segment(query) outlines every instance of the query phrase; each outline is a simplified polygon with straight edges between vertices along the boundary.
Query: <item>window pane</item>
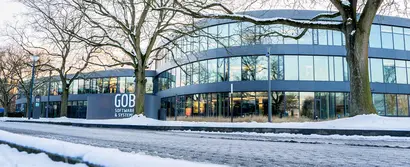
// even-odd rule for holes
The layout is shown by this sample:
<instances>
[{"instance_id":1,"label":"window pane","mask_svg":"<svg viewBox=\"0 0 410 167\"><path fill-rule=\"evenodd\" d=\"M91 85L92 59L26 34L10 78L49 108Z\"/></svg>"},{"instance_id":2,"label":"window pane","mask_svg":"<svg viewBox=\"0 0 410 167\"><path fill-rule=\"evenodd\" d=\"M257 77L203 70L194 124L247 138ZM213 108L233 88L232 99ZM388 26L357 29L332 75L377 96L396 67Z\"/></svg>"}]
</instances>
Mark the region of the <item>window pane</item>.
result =
<instances>
[{"instance_id":1,"label":"window pane","mask_svg":"<svg viewBox=\"0 0 410 167\"><path fill-rule=\"evenodd\" d=\"M186 80L185 85L191 85L192 83L193 73L193 69L192 64L187 64L186 67Z\"/></svg>"},{"instance_id":2,"label":"window pane","mask_svg":"<svg viewBox=\"0 0 410 167\"><path fill-rule=\"evenodd\" d=\"M294 36L298 35L297 28L290 26L283 26L283 31L282 33L287 35ZM290 38L284 38L284 44L297 44L297 40Z\"/></svg>"},{"instance_id":3,"label":"window pane","mask_svg":"<svg viewBox=\"0 0 410 167\"><path fill-rule=\"evenodd\" d=\"M297 69L298 63L298 56L284 56L285 62L285 80L298 80L298 67Z\"/></svg>"},{"instance_id":4,"label":"window pane","mask_svg":"<svg viewBox=\"0 0 410 167\"><path fill-rule=\"evenodd\" d=\"M116 77L112 77L111 79L110 77L109 86L109 93L117 93L117 78Z\"/></svg>"},{"instance_id":5,"label":"window pane","mask_svg":"<svg viewBox=\"0 0 410 167\"><path fill-rule=\"evenodd\" d=\"M327 30L318 30L318 35L319 45L327 45Z\"/></svg>"},{"instance_id":6,"label":"window pane","mask_svg":"<svg viewBox=\"0 0 410 167\"><path fill-rule=\"evenodd\" d=\"M177 67L175 68L176 72L176 82L175 80L176 84L176 87L180 87L181 85L181 71L180 67Z\"/></svg>"},{"instance_id":7,"label":"window pane","mask_svg":"<svg viewBox=\"0 0 410 167\"><path fill-rule=\"evenodd\" d=\"M120 77L118 78L119 82L118 80L119 84L119 93L125 93L126 91L125 92L126 88L126 78L124 77Z\"/></svg>"},{"instance_id":8,"label":"window pane","mask_svg":"<svg viewBox=\"0 0 410 167\"><path fill-rule=\"evenodd\" d=\"M397 27L393 27L393 31L394 45L394 49L400 50L404 50L404 41L403 32L403 28Z\"/></svg>"},{"instance_id":9,"label":"window pane","mask_svg":"<svg viewBox=\"0 0 410 167\"><path fill-rule=\"evenodd\" d=\"M187 74L186 76L187 71L186 70L186 66L181 66L180 69L181 71L180 72L181 78L180 76L181 82L181 87L187 85L186 80Z\"/></svg>"},{"instance_id":10,"label":"window pane","mask_svg":"<svg viewBox=\"0 0 410 167\"><path fill-rule=\"evenodd\" d=\"M404 31L405 45L406 50L409 51L410 51L410 29L409 28L405 28Z\"/></svg>"},{"instance_id":11,"label":"window pane","mask_svg":"<svg viewBox=\"0 0 410 167\"><path fill-rule=\"evenodd\" d=\"M395 69L394 60L390 60L384 59L383 62L384 78L384 82L387 83L396 83L396 76L395 78L396 74Z\"/></svg>"},{"instance_id":12,"label":"window pane","mask_svg":"<svg viewBox=\"0 0 410 167\"><path fill-rule=\"evenodd\" d=\"M256 115L256 104L257 106L256 96L255 92L243 92L242 95L242 111L241 109L242 114L240 115Z\"/></svg>"},{"instance_id":13,"label":"window pane","mask_svg":"<svg viewBox=\"0 0 410 167\"><path fill-rule=\"evenodd\" d=\"M228 47L229 45L229 24L224 24L222 25L218 25L218 40L219 40L218 44L218 48Z\"/></svg>"},{"instance_id":14,"label":"window pane","mask_svg":"<svg viewBox=\"0 0 410 167\"><path fill-rule=\"evenodd\" d=\"M200 42L199 46L200 44L200 51L206 51L208 49L207 42L207 28L203 28L205 29L202 29L199 31L200 37L199 36L200 40L199 42Z\"/></svg>"},{"instance_id":15,"label":"window pane","mask_svg":"<svg viewBox=\"0 0 410 167\"><path fill-rule=\"evenodd\" d=\"M256 65L256 80L267 80L268 74L268 61L266 56L258 56L256 62L257 60Z\"/></svg>"},{"instance_id":16,"label":"window pane","mask_svg":"<svg viewBox=\"0 0 410 167\"><path fill-rule=\"evenodd\" d=\"M228 59L226 58L222 58L218 59L218 81L216 82L220 82L227 81L228 79L228 72L227 74L228 68Z\"/></svg>"},{"instance_id":17,"label":"window pane","mask_svg":"<svg viewBox=\"0 0 410 167\"><path fill-rule=\"evenodd\" d=\"M372 58L370 59L371 63L370 62L371 66L371 82L374 82L383 83L384 79L383 78L383 60L381 59L376 59Z\"/></svg>"},{"instance_id":18,"label":"window pane","mask_svg":"<svg viewBox=\"0 0 410 167\"><path fill-rule=\"evenodd\" d=\"M314 72L315 70L315 80L318 81L328 81L329 79L328 75L329 77L328 63L329 61L327 56L315 56L314 59L314 63L315 67Z\"/></svg>"},{"instance_id":19,"label":"window pane","mask_svg":"<svg viewBox=\"0 0 410 167\"><path fill-rule=\"evenodd\" d=\"M408 75L407 76L407 80L409 84L410 82L410 61L405 62L407 63L407 73Z\"/></svg>"},{"instance_id":20,"label":"window pane","mask_svg":"<svg viewBox=\"0 0 410 167\"><path fill-rule=\"evenodd\" d=\"M308 118L313 118L314 104L314 92L300 92L300 104L301 116L304 116Z\"/></svg>"},{"instance_id":21,"label":"window pane","mask_svg":"<svg viewBox=\"0 0 410 167\"><path fill-rule=\"evenodd\" d=\"M344 117L345 113L346 105L345 107L345 102L344 93L335 93L336 99L336 114L337 118L339 118Z\"/></svg>"},{"instance_id":22,"label":"window pane","mask_svg":"<svg viewBox=\"0 0 410 167\"><path fill-rule=\"evenodd\" d=\"M385 107L384 102L385 102L384 98L384 94L373 94L373 104L379 116L380 115L385 115Z\"/></svg>"},{"instance_id":23,"label":"window pane","mask_svg":"<svg viewBox=\"0 0 410 167\"><path fill-rule=\"evenodd\" d=\"M334 57L329 57L329 78L330 76L329 80L332 81L336 80L333 78L335 78L334 75Z\"/></svg>"},{"instance_id":24,"label":"window pane","mask_svg":"<svg viewBox=\"0 0 410 167\"><path fill-rule=\"evenodd\" d=\"M246 81L249 80L256 80L256 75L255 77L256 72L256 68L257 56L243 56L242 59L242 80Z\"/></svg>"},{"instance_id":25,"label":"window pane","mask_svg":"<svg viewBox=\"0 0 410 167\"><path fill-rule=\"evenodd\" d=\"M78 79L78 94L84 94L84 79Z\"/></svg>"},{"instance_id":26,"label":"window pane","mask_svg":"<svg viewBox=\"0 0 410 167\"><path fill-rule=\"evenodd\" d=\"M386 110L386 115L391 116L396 116L397 114L396 99L396 95L394 94L385 94L385 98Z\"/></svg>"},{"instance_id":27,"label":"window pane","mask_svg":"<svg viewBox=\"0 0 410 167\"><path fill-rule=\"evenodd\" d=\"M392 28L389 26L381 26L382 38L382 48L393 49L393 45L392 32Z\"/></svg>"},{"instance_id":28,"label":"window pane","mask_svg":"<svg viewBox=\"0 0 410 167\"><path fill-rule=\"evenodd\" d=\"M333 31L333 45L341 46L342 44L342 33L338 31Z\"/></svg>"},{"instance_id":29,"label":"window pane","mask_svg":"<svg viewBox=\"0 0 410 167\"><path fill-rule=\"evenodd\" d=\"M213 60L208 60L208 67L209 83L212 83L217 82L217 59L211 59Z\"/></svg>"},{"instance_id":30,"label":"window pane","mask_svg":"<svg viewBox=\"0 0 410 167\"><path fill-rule=\"evenodd\" d=\"M282 25L264 25L266 26L261 26L262 44L283 44L283 37L282 37L278 35L273 33L274 32L282 32ZM269 35L266 34L270 33L269 34Z\"/></svg>"},{"instance_id":31,"label":"window pane","mask_svg":"<svg viewBox=\"0 0 410 167\"><path fill-rule=\"evenodd\" d=\"M230 46L240 46L241 44L241 40L240 36L241 32L241 23L232 23L229 25L230 31L230 33L229 37L230 36L229 42Z\"/></svg>"},{"instance_id":32,"label":"window pane","mask_svg":"<svg viewBox=\"0 0 410 167\"><path fill-rule=\"evenodd\" d=\"M76 78L72 83L72 94L78 94L78 81Z\"/></svg>"},{"instance_id":33,"label":"window pane","mask_svg":"<svg viewBox=\"0 0 410 167\"><path fill-rule=\"evenodd\" d=\"M335 71L335 81L343 81L343 64L342 57L334 57Z\"/></svg>"},{"instance_id":34,"label":"window pane","mask_svg":"<svg viewBox=\"0 0 410 167\"><path fill-rule=\"evenodd\" d=\"M208 71L207 60L199 62L200 70L199 68L200 76L200 82L201 84L208 83Z\"/></svg>"},{"instance_id":35,"label":"window pane","mask_svg":"<svg viewBox=\"0 0 410 167\"><path fill-rule=\"evenodd\" d=\"M135 78L133 77L126 77L126 93L134 93L135 91Z\"/></svg>"},{"instance_id":36,"label":"window pane","mask_svg":"<svg viewBox=\"0 0 410 167\"><path fill-rule=\"evenodd\" d=\"M146 93L153 93L153 81L152 77L147 77L146 80L147 78L146 87Z\"/></svg>"},{"instance_id":37,"label":"window pane","mask_svg":"<svg viewBox=\"0 0 410 167\"><path fill-rule=\"evenodd\" d=\"M299 79L302 80L313 80L313 57L311 56L299 56L299 75L300 73Z\"/></svg>"},{"instance_id":38,"label":"window pane","mask_svg":"<svg viewBox=\"0 0 410 167\"><path fill-rule=\"evenodd\" d=\"M404 61L395 60L396 71L396 75L397 83L402 84L407 84L406 66L406 62Z\"/></svg>"},{"instance_id":39,"label":"window pane","mask_svg":"<svg viewBox=\"0 0 410 167\"><path fill-rule=\"evenodd\" d=\"M296 117L300 117L300 113L299 106L300 105L299 100L299 92L286 92L286 113L285 111L286 116Z\"/></svg>"},{"instance_id":40,"label":"window pane","mask_svg":"<svg viewBox=\"0 0 410 167\"><path fill-rule=\"evenodd\" d=\"M104 86L103 90L104 88L103 93L111 93L109 91L110 85L109 84L110 78L104 78L103 81L103 88Z\"/></svg>"},{"instance_id":41,"label":"window pane","mask_svg":"<svg viewBox=\"0 0 410 167\"><path fill-rule=\"evenodd\" d=\"M229 81L240 81L241 79L241 57L231 57L229 60L229 68L230 66L229 71L230 69Z\"/></svg>"},{"instance_id":42,"label":"window pane","mask_svg":"<svg viewBox=\"0 0 410 167\"><path fill-rule=\"evenodd\" d=\"M299 44L306 44L311 45L313 44L312 39L312 31L310 28L298 41ZM298 29L299 33L300 33L305 29Z\"/></svg>"},{"instance_id":43,"label":"window pane","mask_svg":"<svg viewBox=\"0 0 410 167\"><path fill-rule=\"evenodd\" d=\"M271 80L283 80L283 56L271 56Z\"/></svg>"},{"instance_id":44,"label":"window pane","mask_svg":"<svg viewBox=\"0 0 410 167\"><path fill-rule=\"evenodd\" d=\"M369 42L370 40L369 46L375 48L381 48L381 41L380 32L381 34L380 29L380 25L372 25L371 28L370 38Z\"/></svg>"},{"instance_id":45,"label":"window pane","mask_svg":"<svg viewBox=\"0 0 410 167\"><path fill-rule=\"evenodd\" d=\"M349 81L350 79L350 73L349 75L350 70L349 70L347 62L345 57L343 57L343 63L344 69L343 67L344 71L344 81Z\"/></svg>"},{"instance_id":46,"label":"window pane","mask_svg":"<svg viewBox=\"0 0 410 167\"><path fill-rule=\"evenodd\" d=\"M209 27L208 30L208 49L213 49L217 48L217 42L214 40L217 39L218 36L216 35L218 35L217 26L211 26L213 27Z\"/></svg>"},{"instance_id":47,"label":"window pane","mask_svg":"<svg viewBox=\"0 0 410 167\"><path fill-rule=\"evenodd\" d=\"M192 63L192 84L199 84L199 70L200 70L199 66L199 62L196 62Z\"/></svg>"},{"instance_id":48,"label":"window pane","mask_svg":"<svg viewBox=\"0 0 410 167\"><path fill-rule=\"evenodd\" d=\"M397 99L398 111L398 116L406 116L410 115L408 113L408 100L407 95L397 95Z\"/></svg>"},{"instance_id":49,"label":"window pane","mask_svg":"<svg viewBox=\"0 0 410 167\"><path fill-rule=\"evenodd\" d=\"M241 32L242 45L253 45L257 43L259 38L255 35L257 34L256 30L256 26L252 23L246 22L242 22L242 34Z\"/></svg>"},{"instance_id":50,"label":"window pane","mask_svg":"<svg viewBox=\"0 0 410 167\"><path fill-rule=\"evenodd\" d=\"M86 79L84 83L84 93L89 94L87 93L91 93L90 87L90 83L91 79ZM57 88L56 86L55 88Z\"/></svg>"}]
</instances>

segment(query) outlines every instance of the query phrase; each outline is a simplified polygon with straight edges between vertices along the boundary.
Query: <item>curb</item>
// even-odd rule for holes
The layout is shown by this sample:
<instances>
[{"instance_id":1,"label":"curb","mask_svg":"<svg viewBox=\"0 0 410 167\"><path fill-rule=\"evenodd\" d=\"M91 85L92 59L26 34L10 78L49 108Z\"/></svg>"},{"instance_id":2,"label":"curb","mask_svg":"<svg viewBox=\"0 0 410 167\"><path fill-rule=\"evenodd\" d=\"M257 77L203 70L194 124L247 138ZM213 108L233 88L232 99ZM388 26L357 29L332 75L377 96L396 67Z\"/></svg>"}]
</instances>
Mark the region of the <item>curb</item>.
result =
<instances>
[{"instance_id":1,"label":"curb","mask_svg":"<svg viewBox=\"0 0 410 167\"><path fill-rule=\"evenodd\" d=\"M58 154L52 153L35 148L24 146L9 142L1 140L0 139L0 144L4 144L10 146L8 147L14 148L21 152L26 152L30 154L38 154L43 153L47 155L50 159L57 162L61 162L69 164L75 164L82 163L88 166L89 167L101 167L100 165L96 165L88 162L83 161L81 158L79 158L64 156Z\"/></svg>"},{"instance_id":2,"label":"curb","mask_svg":"<svg viewBox=\"0 0 410 167\"><path fill-rule=\"evenodd\" d=\"M350 136L354 135L365 136L385 136L406 137L410 137L410 131L404 130L368 130L346 129L315 129L293 128L269 128L235 127L214 127L192 126L169 126L147 125L130 125L108 124L100 124L82 123L60 122L52 122L30 121L6 120L5 122L31 123L58 125L71 126L83 127L104 128L132 129L139 130L165 131L177 130L182 131L188 131L186 130L195 131L218 132L244 132L267 133L283 133L298 134L309 135L313 134L322 135L345 135Z\"/></svg>"}]
</instances>

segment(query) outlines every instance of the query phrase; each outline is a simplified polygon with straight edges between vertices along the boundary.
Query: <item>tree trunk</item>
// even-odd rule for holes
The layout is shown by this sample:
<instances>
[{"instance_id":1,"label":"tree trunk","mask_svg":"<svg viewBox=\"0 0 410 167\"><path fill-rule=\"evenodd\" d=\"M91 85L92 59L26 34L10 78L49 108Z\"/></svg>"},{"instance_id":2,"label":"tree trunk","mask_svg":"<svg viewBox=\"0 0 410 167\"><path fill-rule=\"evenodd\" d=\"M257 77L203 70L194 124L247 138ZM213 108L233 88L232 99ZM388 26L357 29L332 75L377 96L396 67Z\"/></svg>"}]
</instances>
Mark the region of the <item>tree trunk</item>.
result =
<instances>
[{"instance_id":1,"label":"tree trunk","mask_svg":"<svg viewBox=\"0 0 410 167\"><path fill-rule=\"evenodd\" d=\"M11 108L11 103L8 103L5 107L4 115L2 116L7 117L8 116L8 112L10 112Z\"/></svg>"},{"instance_id":2,"label":"tree trunk","mask_svg":"<svg viewBox=\"0 0 410 167\"><path fill-rule=\"evenodd\" d=\"M135 93L136 100L135 98L135 102L136 101L134 109L134 114L143 114L144 112L145 93L146 81L145 74L145 70L144 65L138 65L138 69L137 69L134 71L136 79L135 77L136 84L135 85L136 88Z\"/></svg>"},{"instance_id":3,"label":"tree trunk","mask_svg":"<svg viewBox=\"0 0 410 167\"><path fill-rule=\"evenodd\" d=\"M25 94L27 100L26 103L25 111L27 119L29 116L29 105L31 105L31 98L29 94Z\"/></svg>"},{"instance_id":4,"label":"tree trunk","mask_svg":"<svg viewBox=\"0 0 410 167\"><path fill-rule=\"evenodd\" d=\"M349 104L350 110L350 116L356 116L354 115L377 113L373 105L369 79L368 66L368 46L370 27L366 30L362 30L357 28L353 26L347 26L345 32L346 45L347 55L347 62L349 66L350 72L350 100Z\"/></svg>"},{"instance_id":5,"label":"tree trunk","mask_svg":"<svg viewBox=\"0 0 410 167\"><path fill-rule=\"evenodd\" d=\"M63 84L63 91L61 97L61 108L60 117L67 117L67 107L68 101L69 89L69 85L65 84Z\"/></svg>"}]
</instances>

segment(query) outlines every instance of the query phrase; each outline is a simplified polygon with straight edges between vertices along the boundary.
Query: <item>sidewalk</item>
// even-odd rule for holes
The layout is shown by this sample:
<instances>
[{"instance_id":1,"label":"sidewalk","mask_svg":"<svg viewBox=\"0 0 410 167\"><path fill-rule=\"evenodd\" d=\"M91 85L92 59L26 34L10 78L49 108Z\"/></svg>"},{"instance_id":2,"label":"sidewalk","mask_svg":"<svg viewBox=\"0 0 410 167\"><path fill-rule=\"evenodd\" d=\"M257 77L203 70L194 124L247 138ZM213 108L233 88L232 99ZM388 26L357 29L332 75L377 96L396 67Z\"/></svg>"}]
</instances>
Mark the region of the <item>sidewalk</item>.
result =
<instances>
[{"instance_id":1,"label":"sidewalk","mask_svg":"<svg viewBox=\"0 0 410 167\"><path fill-rule=\"evenodd\" d=\"M410 137L410 118L404 117L383 117L376 115L361 115L353 117L321 122L300 122L278 123L258 123L254 122L232 123L208 122L194 122L172 121L161 121L152 119L139 115L130 118L120 119L96 120L75 119L65 118L43 118L36 120L28 120L25 118L3 118L2 121L14 122L37 123L53 124L62 125L87 127L110 128L138 129L147 130L186 130L197 131L220 132L246 132L269 133L281 133L310 134L331 135L335 134L344 135L380 136L401 136Z\"/></svg>"}]
</instances>

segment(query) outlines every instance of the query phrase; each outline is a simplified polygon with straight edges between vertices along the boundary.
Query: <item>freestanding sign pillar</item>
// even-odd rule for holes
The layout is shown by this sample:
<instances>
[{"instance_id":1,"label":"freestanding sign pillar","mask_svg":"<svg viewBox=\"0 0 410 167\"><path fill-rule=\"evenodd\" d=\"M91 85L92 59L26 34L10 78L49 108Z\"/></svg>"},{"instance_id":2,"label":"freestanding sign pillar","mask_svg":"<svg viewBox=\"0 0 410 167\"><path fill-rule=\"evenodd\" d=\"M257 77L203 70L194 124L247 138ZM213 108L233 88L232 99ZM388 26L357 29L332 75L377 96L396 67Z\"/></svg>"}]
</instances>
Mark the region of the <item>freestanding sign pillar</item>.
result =
<instances>
[{"instance_id":1,"label":"freestanding sign pillar","mask_svg":"<svg viewBox=\"0 0 410 167\"><path fill-rule=\"evenodd\" d=\"M268 122L272 122L272 107L271 90L271 70L270 53L270 48L267 49L267 54L266 54L268 61Z\"/></svg>"},{"instance_id":2,"label":"freestanding sign pillar","mask_svg":"<svg viewBox=\"0 0 410 167\"><path fill-rule=\"evenodd\" d=\"M229 105L231 112L231 122L233 122L233 116L234 118L233 113L232 103L233 101L233 84L231 84L231 86L230 99L229 98L230 102L230 105Z\"/></svg>"}]
</instances>

